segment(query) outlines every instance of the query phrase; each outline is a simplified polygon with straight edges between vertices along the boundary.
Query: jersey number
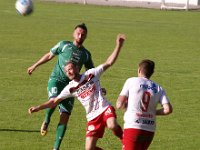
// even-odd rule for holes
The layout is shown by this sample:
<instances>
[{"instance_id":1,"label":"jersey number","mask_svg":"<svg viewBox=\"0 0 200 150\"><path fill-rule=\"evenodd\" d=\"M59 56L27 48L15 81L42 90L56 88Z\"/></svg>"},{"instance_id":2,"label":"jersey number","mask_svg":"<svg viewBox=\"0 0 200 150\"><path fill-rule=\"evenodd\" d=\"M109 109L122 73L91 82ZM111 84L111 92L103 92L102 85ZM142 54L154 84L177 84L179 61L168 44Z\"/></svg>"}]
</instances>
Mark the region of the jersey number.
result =
<instances>
[{"instance_id":1,"label":"jersey number","mask_svg":"<svg viewBox=\"0 0 200 150\"><path fill-rule=\"evenodd\" d=\"M146 90L143 94L141 104L141 108L143 112L147 112L150 100L151 96L152 95L148 92Z\"/></svg>"}]
</instances>

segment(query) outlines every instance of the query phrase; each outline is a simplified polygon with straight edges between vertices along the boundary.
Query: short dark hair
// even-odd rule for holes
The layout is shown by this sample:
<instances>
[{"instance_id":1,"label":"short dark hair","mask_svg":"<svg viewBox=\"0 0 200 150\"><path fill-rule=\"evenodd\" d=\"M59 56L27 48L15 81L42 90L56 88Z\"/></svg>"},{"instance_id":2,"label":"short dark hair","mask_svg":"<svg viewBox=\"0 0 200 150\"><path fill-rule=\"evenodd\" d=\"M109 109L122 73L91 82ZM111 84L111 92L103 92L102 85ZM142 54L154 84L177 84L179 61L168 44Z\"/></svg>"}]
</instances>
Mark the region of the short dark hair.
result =
<instances>
[{"instance_id":1,"label":"short dark hair","mask_svg":"<svg viewBox=\"0 0 200 150\"><path fill-rule=\"evenodd\" d=\"M72 60L70 60L64 65L67 66L69 64L73 64L74 66L78 66L77 63Z\"/></svg>"},{"instance_id":2,"label":"short dark hair","mask_svg":"<svg viewBox=\"0 0 200 150\"><path fill-rule=\"evenodd\" d=\"M78 63L72 60L70 60L65 64L65 68L68 64L71 64L79 69L80 72L81 68L80 65L76 64Z\"/></svg>"},{"instance_id":3,"label":"short dark hair","mask_svg":"<svg viewBox=\"0 0 200 150\"><path fill-rule=\"evenodd\" d=\"M142 74L143 74L148 78L152 77L151 76L154 72L155 65L154 61L147 59L142 60L139 64L139 69L141 70Z\"/></svg>"},{"instance_id":4,"label":"short dark hair","mask_svg":"<svg viewBox=\"0 0 200 150\"><path fill-rule=\"evenodd\" d=\"M86 23L82 23L77 25L76 24L75 29L80 28L86 31L87 33L87 28L85 24Z\"/></svg>"}]
</instances>

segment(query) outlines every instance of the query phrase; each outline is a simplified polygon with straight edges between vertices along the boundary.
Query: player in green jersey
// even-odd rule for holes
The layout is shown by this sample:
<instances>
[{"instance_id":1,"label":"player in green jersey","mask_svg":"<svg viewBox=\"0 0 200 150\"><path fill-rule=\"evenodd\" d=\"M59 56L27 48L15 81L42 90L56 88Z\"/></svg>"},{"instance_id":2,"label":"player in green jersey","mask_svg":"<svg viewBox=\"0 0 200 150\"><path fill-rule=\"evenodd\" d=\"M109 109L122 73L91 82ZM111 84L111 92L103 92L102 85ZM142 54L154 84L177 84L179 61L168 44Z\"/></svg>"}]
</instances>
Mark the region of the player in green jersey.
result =
<instances>
[{"instance_id":1,"label":"player in green jersey","mask_svg":"<svg viewBox=\"0 0 200 150\"><path fill-rule=\"evenodd\" d=\"M64 71L64 66L65 66L67 62L72 61L76 62L79 66L81 71L82 66L84 65L86 70L94 67L90 52L86 49L84 48L83 43L85 40L87 36L87 28L84 23L76 26L73 33L73 38L74 38L73 42L69 41L61 41L57 44L47 53L43 56L35 63L30 67L27 70L27 72L30 76L34 70L39 66L51 60L57 55L58 59L54 68L50 76L48 83L48 92L49 100L54 97L58 96L65 86L69 83L69 79L66 75ZM57 127L56 134L56 138L54 146L54 150L58 150L59 148L65 133L70 114L73 108L74 102L74 98L70 98L70 100L64 101L62 101L59 105L60 116L60 120ZM48 126L50 122L51 115L52 115L55 109L56 108L52 109L46 109L46 113L44 121L42 124L41 129L41 135L46 135Z\"/></svg>"}]
</instances>

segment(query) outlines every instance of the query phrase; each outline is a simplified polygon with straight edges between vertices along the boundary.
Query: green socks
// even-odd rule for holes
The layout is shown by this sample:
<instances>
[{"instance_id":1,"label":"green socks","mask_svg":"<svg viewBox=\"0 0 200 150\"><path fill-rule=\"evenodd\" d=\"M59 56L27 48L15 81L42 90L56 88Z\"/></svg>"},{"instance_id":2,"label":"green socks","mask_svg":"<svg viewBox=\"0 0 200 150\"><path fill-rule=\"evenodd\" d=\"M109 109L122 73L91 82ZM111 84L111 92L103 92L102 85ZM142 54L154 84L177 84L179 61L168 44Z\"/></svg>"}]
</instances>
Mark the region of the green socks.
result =
<instances>
[{"instance_id":1,"label":"green socks","mask_svg":"<svg viewBox=\"0 0 200 150\"><path fill-rule=\"evenodd\" d=\"M65 126L67 125L62 124L58 124L56 131L56 137L54 145L54 149L59 149L60 146L65 133L67 127ZM55 109L56 108L51 109L53 108L47 108L46 111L45 120L43 120L47 123L51 122L50 121L51 116L53 113Z\"/></svg>"},{"instance_id":2,"label":"green socks","mask_svg":"<svg viewBox=\"0 0 200 150\"><path fill-rule=\"evenodd\" d=\"M45 120L43 120L47 123L51 122L50 121L51 116L53 113L55 109L56 108L48 108L46 109Z\"/></svg>"},{"instance_id":3,"label":"green socks","mask_svg":"<svg viewBox=\"0 0 200 150\"><path fill-rule=\"evenodd\" d=\"M54 146L55 149L59 149L60 146L66 130L67 129L66 125L62 124L58 124L56 132L56 138Z\"/></svg>"}]
</instances>

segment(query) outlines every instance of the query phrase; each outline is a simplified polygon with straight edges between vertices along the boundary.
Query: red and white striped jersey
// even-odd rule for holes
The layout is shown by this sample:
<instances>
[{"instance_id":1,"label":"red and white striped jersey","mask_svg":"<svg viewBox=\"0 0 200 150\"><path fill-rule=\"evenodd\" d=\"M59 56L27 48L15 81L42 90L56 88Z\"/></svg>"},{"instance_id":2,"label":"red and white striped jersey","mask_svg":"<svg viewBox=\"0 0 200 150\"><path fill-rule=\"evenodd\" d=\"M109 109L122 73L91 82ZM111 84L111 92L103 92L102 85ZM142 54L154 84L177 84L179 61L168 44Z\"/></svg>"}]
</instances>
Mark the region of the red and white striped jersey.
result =
<instances>
[{"instance_id":1,"label":"red and white striped jersey","mask_svg":"<svg viewBox=\"0 0 200 150\"><path fill-rule=\"evenodd\" d=\"M100 82L99 79L104 70L102 65L99 65L98 67L90 69L81 75L81 79L78 82L73 80L65 87L58 97L58 98L65 99L69 97L76 97L81 103L84 107L86 111L86 117L88 121L89 121L95 118L103 112L110 104L103 96L101 90Z\"/></svg>"}]
</instances>

